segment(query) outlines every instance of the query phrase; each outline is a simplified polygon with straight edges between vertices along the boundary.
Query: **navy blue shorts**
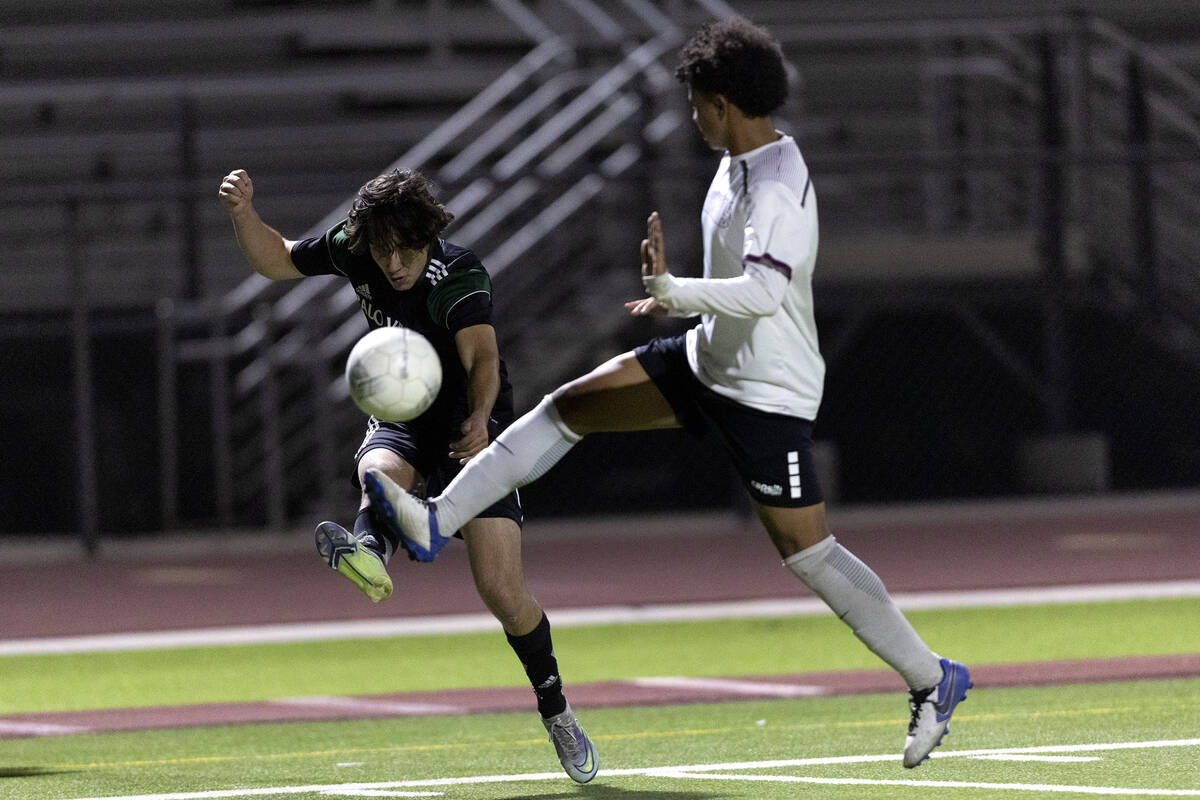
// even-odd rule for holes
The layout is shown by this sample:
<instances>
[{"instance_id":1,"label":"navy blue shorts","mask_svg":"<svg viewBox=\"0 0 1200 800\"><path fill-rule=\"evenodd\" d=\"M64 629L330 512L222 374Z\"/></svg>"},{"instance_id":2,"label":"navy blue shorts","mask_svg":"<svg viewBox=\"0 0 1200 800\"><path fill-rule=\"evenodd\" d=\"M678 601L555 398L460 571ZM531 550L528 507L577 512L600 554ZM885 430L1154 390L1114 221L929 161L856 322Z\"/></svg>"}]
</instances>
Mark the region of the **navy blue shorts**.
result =
<instances>
[{"instance_id":1,"label":"navy blue shorts","mask_svg":"<svg viewBox=\"0 0 1200 800\"><path fill-rule=\"evenodd\" d=\"M358 480L358 464L364 453L370 449L383 448L395 453L416 469L425 480L425 497L437 496L462 468L457 461L447 456L451 443L461 436L459 425L428 420L423 416L409 422L381 422L372 417L369 421L365 437L355 456L355 468L352 480L355 486L361 489ZM519 525L523 525L524 515L518 492L514 491L478 514L479 518L510 518ZM488 425L489 441L493 441L512 419L510 415L503 425L493 416Z\"/></svg>"},{"instance_id":2,"label":"navy blue shorts","mask_svg":"<svg viewBox=\"0 0 1200 800\"><path fill-rule=\"evenodd\" d=\"M640 363L673 409L680 424L693 435L702 436L710 427L719 433L750 496L761 505L777 507L804 507L824 502L812 456L812 420L753 409L714 392L697 379L688 364L685 335L675 337L655 339L633 350Z\"/></svg>"}]
</instances>

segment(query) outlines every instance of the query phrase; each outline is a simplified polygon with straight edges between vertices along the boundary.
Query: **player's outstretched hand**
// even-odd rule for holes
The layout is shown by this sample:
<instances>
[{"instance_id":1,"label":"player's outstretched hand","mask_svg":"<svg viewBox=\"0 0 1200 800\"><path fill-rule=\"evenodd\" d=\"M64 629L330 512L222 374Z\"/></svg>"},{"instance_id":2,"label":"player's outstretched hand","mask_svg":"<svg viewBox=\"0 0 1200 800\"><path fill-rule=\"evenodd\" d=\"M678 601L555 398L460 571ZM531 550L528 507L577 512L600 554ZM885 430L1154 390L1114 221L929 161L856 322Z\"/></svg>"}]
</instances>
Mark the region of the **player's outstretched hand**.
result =
<instances>
[{"instance_id":1,"label":"player's outstretched hand","mask_svg":"<svg viewBox=\"0 0 1200 800\"><path fill-rule=\"evenodd\" d=\"M666 263L664 238L663 236L661 220L657 211L651 213L647 221L647 237L641 242L641 275L645 277L664 274L668 271Z\"/></svg>"},{"instance_id":2,"label":"player's outstretched hand","mask_svg":"<svg viewBox=\"0 0 1200 800\"><path fill-rule=\"evenodd\" d=\"M640 316L663 315L669 314L669 308L652 297L648 297L642 299L625 302L624 307L629 310L632 316Z\"/></svg>"},{"instance_id":3,"label":"player's outstretched hand","mask_svg":"<svg viewBox=\"0 0 1200 800\"><path fill-rule=\"evenodd\" d=\"M222 181L219 192L219 196L228 213L234 213L251 206L254 190L253 184L246 170L238 169L228 174Z\"/></svg>"}]
</instances>

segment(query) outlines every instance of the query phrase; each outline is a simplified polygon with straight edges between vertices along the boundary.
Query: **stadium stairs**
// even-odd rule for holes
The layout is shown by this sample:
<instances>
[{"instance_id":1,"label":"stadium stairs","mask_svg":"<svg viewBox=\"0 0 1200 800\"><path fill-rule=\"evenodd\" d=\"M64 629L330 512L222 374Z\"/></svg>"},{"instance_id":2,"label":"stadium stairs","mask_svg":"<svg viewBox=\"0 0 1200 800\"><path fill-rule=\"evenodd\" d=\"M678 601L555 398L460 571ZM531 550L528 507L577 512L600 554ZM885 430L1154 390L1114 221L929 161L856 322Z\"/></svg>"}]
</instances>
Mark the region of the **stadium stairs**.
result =
<instances>
[{"instance_id":1,"label":"stadium stairs","mask_svg":"<svg viewBox=\"0 0 1200 800\"><path fill-rule=\"evenodd\" d=\"M447 236L476 248L495 277L498 326L523 409L562 379L672 324L629 322L618 305L637 291L635 251L646 211L656 206L668 220L674 261L698 264L698 203L714 159L696 143L671 68L684 32L732 7L770 26L783 43L799 88L779 119L799 139L817 179L822 212L821 314L831 375L849 360L891 376L885 338L941 329L960 360L928 365L932 372L999 375L991 384L947 386L959 402L1006 393L1014 397L987 435L1012 438L1051 429L1093 427L1104 409L1088 410L1053 364L1087 331L1127 325L1167 364L1193 365L1200 348L1200 286L1195 278L1200 94L1194 79L1196 31L1179 21L1179 3L1091 4L1097 14L1028 16L1020 2L988 3L986 15L947 0L880 5L866 2L626 2L528 3L516 0L343 3L70 3L51 18L41 2L6 3L0 95L0 227L22 268L4 270L5 331L59 330L64 309L125 313L148 329L159 435L157 519L164 524L264 524L274 527L347 499L342 452L361 427L339 378L342 358L362 330L350 291L331 279L284 286L247 278L215 196L216 181L234 166L254 174L264 217L291 236L319 233L342 215L357 185L392 164L430 173L458 218ZM863 389L834 379L827 433L838 441L861 425L868 403L841 402ZM909 491L982 492L1019 488L980 481L909 486ZM603 504L648 476L613 468L613 490L596 493ZM877 497L850 486L851 500L895 499L899 479L887 474ZM889 445L910 451L928 431L918 429ZM843 444L847 473L867 458ZM914 338L918 350L942 340ZM693 498L684 486L665 493Z\"/></svg>"}]
</instances>

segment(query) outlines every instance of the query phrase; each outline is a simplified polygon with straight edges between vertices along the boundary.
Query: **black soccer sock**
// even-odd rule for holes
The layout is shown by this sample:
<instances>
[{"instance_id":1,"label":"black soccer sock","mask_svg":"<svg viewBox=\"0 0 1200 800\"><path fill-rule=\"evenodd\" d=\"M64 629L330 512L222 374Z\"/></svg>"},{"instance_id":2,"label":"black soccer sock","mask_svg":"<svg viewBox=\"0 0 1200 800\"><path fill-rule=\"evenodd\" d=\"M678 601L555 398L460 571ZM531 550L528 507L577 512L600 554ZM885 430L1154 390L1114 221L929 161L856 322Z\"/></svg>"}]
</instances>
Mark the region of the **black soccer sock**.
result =
<instances>
[{"instance_id":1,"label":"black soccer sock","mask_svg":"<svg viewBox=\"0 0 1200 800\"><path fill-rule=\"evenodd\" d=\"M363 545L377 554L386 564L399 545L399 542L394 539L383 525L377 525L368 507L363 507L356 516L353 531L355 536Z\"/></svg>"},{"instance_id":2,"label":"black soccer sock","mask_svg":"<svg viewBox=\"0 0 1200 800\"><path fill-rule=\"evenodd\" d=\"M558 665L554 654L548 618L543 614L539 624L528 634L517 636L505 633L509 643L523 665L537 699L538 712L545 718L554 716L566 709L566 701L562 689L562 682L558 672Z\"/></svg>"}]
</instances>

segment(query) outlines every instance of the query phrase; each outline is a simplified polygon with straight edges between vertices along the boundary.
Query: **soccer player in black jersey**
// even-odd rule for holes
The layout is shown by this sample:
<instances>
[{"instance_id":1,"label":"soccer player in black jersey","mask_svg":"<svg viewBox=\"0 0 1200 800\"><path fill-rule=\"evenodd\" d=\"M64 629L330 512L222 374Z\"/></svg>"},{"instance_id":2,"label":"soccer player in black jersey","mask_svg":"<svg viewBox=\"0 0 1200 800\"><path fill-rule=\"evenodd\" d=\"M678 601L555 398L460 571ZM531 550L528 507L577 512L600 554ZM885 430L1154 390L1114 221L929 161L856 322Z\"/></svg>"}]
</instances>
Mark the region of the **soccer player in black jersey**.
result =
<instances>
[{"instance_id":1,"label":"soccer player in black jersey","mask_svg":"<svg viewBox=\"0 0 1200 800\"><path fill-rule=\"evenodd\" d=\"M370 328L399 325L421 332L439 352L444 383L429 410L410 422L368 421L366 436L355 457L357 486L368 469L379 471L401 486L437 494L465 463L484 449L513 419L512 393L491 320L491 281L474 252L439 238L454 216L435 198L426 177L412 170L393 170L367 182L359 191L346 218L318 237L291 241L263 221L253 206L254 185L245 170L234 170L223 179L218 194L233 224L239 247L253 270L273 281L336 274L350 280ZM485 604L498 619L533 685L539 711L567 774L580 783L590 780L598 770L594 750L564 698L547 617L525 584L520 555L522 509L516 492L511 492L460 526L476 587ZM335 522L321 522L316 529L317 548L326 563L357 585L374 603L389 597L393 587L385 565L400 544L387 525L376 519L363 495L351 533Z\"/></svg>"}]
</instances>

